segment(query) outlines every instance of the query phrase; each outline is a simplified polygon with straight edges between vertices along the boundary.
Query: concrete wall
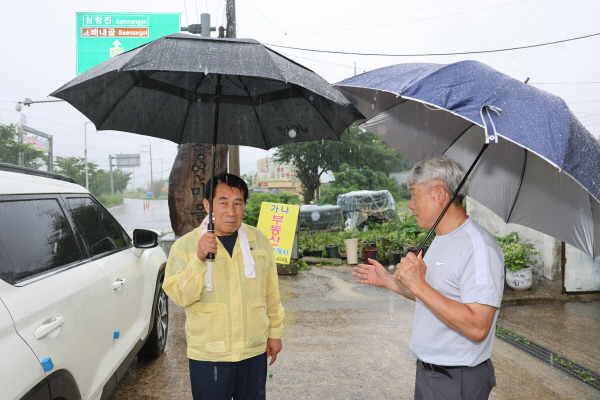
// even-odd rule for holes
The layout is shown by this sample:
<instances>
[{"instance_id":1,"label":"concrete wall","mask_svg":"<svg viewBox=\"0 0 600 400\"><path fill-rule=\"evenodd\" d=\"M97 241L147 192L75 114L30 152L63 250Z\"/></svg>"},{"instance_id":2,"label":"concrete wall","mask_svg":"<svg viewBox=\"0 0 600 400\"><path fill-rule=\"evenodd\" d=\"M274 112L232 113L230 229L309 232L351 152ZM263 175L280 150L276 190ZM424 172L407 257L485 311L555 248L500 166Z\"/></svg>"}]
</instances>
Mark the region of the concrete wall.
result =
<instances>
[{"instance_id":1,"label":"concrete wall","mask_svg":"<svg viewBox=\"0 0 600 400\"><path fill-rule=\"evenodd\" d=\"M538 280L544 278L551 280L561 279L560 256L561 258L561 241L529 228L517 224L505 223L496 215L480 204L471 198L467 196L467 213L471 217L492 234L496 236L504 236L512 232L517 232L521 240L525 240L534 244L535 248L541 255L535 257L536 263L533 269L534 279Z\"/></svg>"},{"instance_id":2,"label":"concrete wall","mask_svg":"<svg viewBox=\"0 0 600 400\"><path fill-rule=\"evenodd\" d=\"M389 177L395 179L396 181L399 185L403 184L407 184L408 172L393 172L389 174Z\"/></svg>"},{"instance_id":3,"label":"concrete wall","mask_svg":"<svg viewBox=\"0 0 600 400\"><path fill-rule=\"evenodd\" d=\"M562 242L549 236L529 228L515 224L506 224L497 215L467 196L467 214L476 220L483 227L496 236L504 236L514 231L518 233L521 239L529 241L535 245L536 250L540 252L542 256L536 257L537 262L534 268L534 279L538 280L544 278L551 280L562 280L560 263ZM600 291L600 256L596 260L566 243L565 248L565 271L564 286L567 292Z\"/></svg>"},{"instance_id":4,"label":"concrete wall","mask_svg":"<svg viewBox=\"0 0 600 400\"><path fill-rule=\"evenodd\" d=\"M570 245L566 245L565 254L566 261L565 266L565 280L564 285L567 292L573 292L600 291L600 256L595 260Z\"/></svg>"}]
</instances>

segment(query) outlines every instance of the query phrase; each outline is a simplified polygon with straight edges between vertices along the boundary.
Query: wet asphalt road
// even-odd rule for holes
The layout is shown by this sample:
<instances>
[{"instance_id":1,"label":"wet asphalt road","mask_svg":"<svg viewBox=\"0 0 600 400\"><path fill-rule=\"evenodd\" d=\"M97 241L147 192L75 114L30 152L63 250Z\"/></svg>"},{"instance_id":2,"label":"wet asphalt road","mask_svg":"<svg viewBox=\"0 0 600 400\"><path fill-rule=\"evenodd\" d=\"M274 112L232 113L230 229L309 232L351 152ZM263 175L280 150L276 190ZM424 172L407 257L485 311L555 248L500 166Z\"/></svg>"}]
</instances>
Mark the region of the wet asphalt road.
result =
<instances>
[{"instance_id":1,"label":"wet asphalt road","mask_svg":"<svg viewBox=\"0 0 600 400\"><path fill-rule=\"evenodd\" d=\"M144 200L136 199L124 198L124 204L110 208L110 212L119 222L127 232L131 233L135 228L152 229L162 232L172 232L171 224L169 215L168 200L149 200L146 207Z\"/></svg>"},{"instance_id":2,"label":"wet asphalt road","mask_svg":"<svg viewBox=\"0 0 600 400\"><path fill-rule=\"evenodd\" d=\"M349 266L335 266L315 267L296 276L280 276L280 289L286 313L283 348L275 364L268 369L273 376L267 380L267 399L411 399L413 394L415 359L408 347L412 326L414 303L382 289L355 284ZM600 371L600 301L584 303L566 302L502 307L499 324L544 346L594 371ZM503 341L497 339L492 357L496 369L497 386L491 393L491 399L600 399L600 392L545 364ZM170 303L169 339L166 352L155 361L136 360L114 391L110 399L191 399L185 345L183 310Z\"/></svg>"}]
</instances>

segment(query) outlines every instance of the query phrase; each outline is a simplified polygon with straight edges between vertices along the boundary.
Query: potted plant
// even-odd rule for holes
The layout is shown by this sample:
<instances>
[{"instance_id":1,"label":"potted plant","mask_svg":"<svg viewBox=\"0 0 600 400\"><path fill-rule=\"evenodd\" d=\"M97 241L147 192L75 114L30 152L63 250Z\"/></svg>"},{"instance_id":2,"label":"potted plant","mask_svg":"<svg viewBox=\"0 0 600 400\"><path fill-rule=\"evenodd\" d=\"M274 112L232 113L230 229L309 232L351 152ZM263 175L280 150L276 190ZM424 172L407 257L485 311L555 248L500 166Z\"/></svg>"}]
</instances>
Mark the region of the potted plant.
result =
<instances>
[{"instance_id":1,"label":"potted plant","mask_svg":"<svg viewBox=\"0 0 600 400\"><path fill-rule=\"evenodd\" d=\"M325 248L327 255L328 258L340 258L339 249L339 244L337 244L329 243Z\"/></svg>"},{"instance_id":2,"label":"potted plant","mask_svg":"<svg viewBox=\"0 0 600 400\"><path fill-rule=\"evenodd\" d=\"M541 254L535 248L533 244L528 242L521 242L517 232L511 232L508 236L497 238L504 254L506 274L506 281L509 287L515 290L522 291L527 290L531 287L533 280L533 266L536 262L533 257Z\"/></svg>"}]
</instances>

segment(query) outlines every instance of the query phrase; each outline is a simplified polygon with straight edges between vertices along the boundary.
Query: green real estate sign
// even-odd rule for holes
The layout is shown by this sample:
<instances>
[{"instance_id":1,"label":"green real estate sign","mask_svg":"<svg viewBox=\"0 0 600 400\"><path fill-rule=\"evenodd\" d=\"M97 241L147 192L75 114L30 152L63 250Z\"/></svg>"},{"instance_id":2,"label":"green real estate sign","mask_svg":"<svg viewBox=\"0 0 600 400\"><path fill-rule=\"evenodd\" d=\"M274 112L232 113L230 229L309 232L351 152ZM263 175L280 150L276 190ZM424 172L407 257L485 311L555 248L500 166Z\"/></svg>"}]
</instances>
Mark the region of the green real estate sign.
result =
<instances>
[{"instance_id":1,"label":"green real estate sign","mask_svg":"<svg viewBox=\"0 0 600 400\"><path fill-rule=\"evenodd\" d=\"M77 12L76 16L77 20L77 50L76 73L80 74L105 60L149 42L165 35L180 32L180 13L105 13Z\"/></svg>"}]
</instances>

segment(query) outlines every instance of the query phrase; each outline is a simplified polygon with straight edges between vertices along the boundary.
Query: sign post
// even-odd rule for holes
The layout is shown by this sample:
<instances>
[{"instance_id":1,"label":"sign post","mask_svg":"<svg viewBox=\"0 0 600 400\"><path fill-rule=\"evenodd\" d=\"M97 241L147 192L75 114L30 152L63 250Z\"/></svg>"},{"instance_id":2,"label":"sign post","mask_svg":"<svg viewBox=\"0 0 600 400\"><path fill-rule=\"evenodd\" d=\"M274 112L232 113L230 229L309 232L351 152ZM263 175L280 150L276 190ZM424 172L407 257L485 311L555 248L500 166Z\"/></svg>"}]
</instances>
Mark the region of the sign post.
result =
<instances>
[{"instance_id":1,"label":"sign post","mask_svg":"<svg viewBox=\"0 0 600 400\"><path fill-rule=\"evenodd\" d=\"M261 209L257 226L267 237L272 245L276 262L289 265L293 248L296 229L300 207L296 205L283 204L264 202L261 205Z\"/></svg>"},{"instance_id":2,"label":"sign post","mask_svg":"<svg viewBox=\"0 0 600 400\"><path fill-rule=\"evenodd\" d=\"M149 42L165 35L180 32L180 13L105 13L77 12L76 17L77 21L76 25L77 51L76 74L80 74L105 60Z\"/></svg>"}]
</instances>

